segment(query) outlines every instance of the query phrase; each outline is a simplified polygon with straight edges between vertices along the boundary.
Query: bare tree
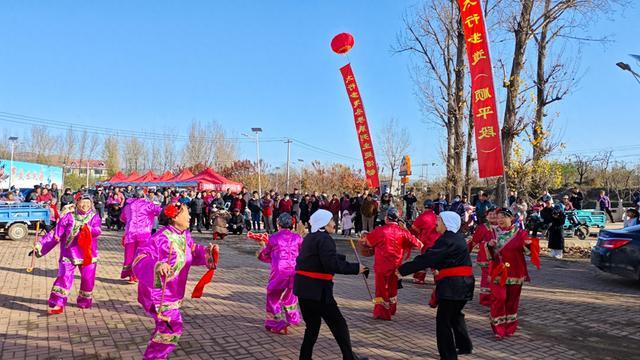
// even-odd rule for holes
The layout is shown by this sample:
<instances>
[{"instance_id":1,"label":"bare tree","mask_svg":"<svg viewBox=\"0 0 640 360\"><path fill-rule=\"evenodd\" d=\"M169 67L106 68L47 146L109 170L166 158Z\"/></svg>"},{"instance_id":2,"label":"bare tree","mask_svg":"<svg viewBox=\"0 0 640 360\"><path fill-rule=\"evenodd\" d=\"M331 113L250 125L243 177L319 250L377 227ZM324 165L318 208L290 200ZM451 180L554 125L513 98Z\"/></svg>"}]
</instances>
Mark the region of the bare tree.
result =
<instances>
[{"instance_id":1,"label":"bare tree","mask_svg":"<svg viewBox=\"0 0 640 360\"><path fill-rule=\"evenodd\" d=\"M586 179L588 174L589 174L593 171L594 165L598 160L598 157L594 156L587 156L576 154L572 156L574 165L577 173L578 179L577 181L578 185L583 185Z\"/></svg>"},{"instance_id":2,"label":"bare tree","mask_svg":"<svg viewBox=\"0 0 640 360\"><path fill-rule=\"evenodd\" d=\"M160 153L161 155L161 168L165 171L169 170L172 171L174 170L177 164L178 160L176 154L177 148L176 150L174 141L168 137L163 141L163 145Z\"/></svg>"},{"instance_id":3,"label":"bare tree","mask_svg":"<svg viewBox=\"0 0 640 360\"><path fill-rule=\"evenodd\" d=\"M85 129L80 135L78 138L78 157L79 165L82 166L83 162L84 161L88 151L90 138L88 133Z\"/></svg>"},{"instance_id":4,"label":"bare tree","mask_svg":"<svg viewBox=\"0 0 640 360\"><path fill-rule=\"evenodd\" d=\"M557 28L551 31L551 24L565 18L577 17L586 18L609 8L610 4L624 2L624 0L556 0L552 1L544 0L542 6L535 7L539 2L535 0L518 0L510 2L505 8L508 13L513 7L514 2L520 6L506 16L508 31L513 34L514 43L511 66L508 77L506 75L503 82L506 92L506 97L503 121L503 126L501 132L504 154L505 166L511 166L512 152L515 140L527 127L526 117L520 112L523 104L521 98L524 81L523 75L528 43L532 37L536 37L538 43L539 61L535 84L539 91L536 101L538 116L535 121L540 121L544 116L544 108L548 102L558 97L562 98L566 93L567 86L545 92L553 77L563 73L556 68L545 73L546 59L546 53L549 42L558 36L571 37L570 31L576 27L560 27L564 33L559 33ZM534 129L538 147L536 157L539 157L544 149L544 128L538 123ZM503 192L503 187L499 185L499 199L503 200L507 197Z\"/></svg>"},{"instance_id":5,"label":"bare tree","mask_svg":"<svg viewBox=\"0 0 640 360\"><path fill-rule=\"evenodd\" d=\"M395 119L391 119L384 125L379 134L379 142L382 153L383 163L390 168L391 176L391 183L390 190L393 190L394 175L401 165L403 157L406 155L410 144L410 136L408 130L405 128L401 128L397 121Z\"/></svg>"},{"instance_id":6,"label":"bare tree","mask_svg":"<svg viewBox=\"0 0 640 360\"><path fill-rule=\"evenodd\" d=\"M35 162L46 163L51 163L51 155L54 153L57 139L52 135L46 126L33 126L31 129L31 137L30 146L34 156Z\"/></svg>"},{"instance_id":7,"label":"bare tree","mask_svg":"<svg viewBox=\"0 0 640 360\"><path fill-rule=\"evenodd\" d=\"M120 160L118 139L114 136L109 136L104 139L103 151L102 155L105 162L106 169L109 176L113 176L120 168Z\"/></svg>"},{"instance_id":8,"label":"bare tree","mask_svg":"<svg viewBox=\"0 0 640 360\"><path fill-rule=\"evenodd\" d=\"M220 123L213 121L210 126L211 135L213 143L213 163L217 171L225 166L231 164L235 161L237 152L237 143L229 138Z\"/></svg>"},{"instance_id":9,"label":"bare tree","mask_svg":"<svg viewBox=\"0 0 640 360\"><path fill-rule=\"evenodd\" d=\"M125 167L128 172L133 171L141 171L143 167L143 158L145 155L145 150L144 145L141 141L134 137L130 137L124 141L123 154L124 163Z\"/></svg>"},{"instance_id":10,"label":"bare tree","mask_svg":"<svg viewBox=\"0 0 640 360\"><path fill-rule=\"evenodd\" d=\"M188 167L200 164L205 167L210 166L212 161L213 147L213 142L209 140L207 135L209 132L207 126L200 122L194 120L191 124L188 137L188 141L184 149L183 158L184 165Z\"/></svg>"},{"instance_id":11,"label":"bare tree","mask_svg":"<svg viewBox=\"0 0 640 360\"><path fill-rule=\"evenodd\" d=\"M464 95L465 69L464 45L465 41L457 1L453 0L428 0L414 20L404 19L405 34L398 39L398 44L395 50L398 53L406 52L416 55L419 61L414 76L418 89L418 98L428 119L446 129L446 153L445 160L447 176L447 193L460 192L462 188L462 159L465 141L463 132L465 99Z\"/></svg>"},{"instance_id":12,"label":"bare tree","mask_svg":"<svg viewBox=\"0 0 640 360\"><path fill-rule=\"evenodd\" d=\"M75 155L77 148L77 138L74 131L72 127L68 127L66 131L64 137L59 138L59 151L61 152L63 164L69 165L71 160L75 157Z\"/></svg>"}]
</instances>

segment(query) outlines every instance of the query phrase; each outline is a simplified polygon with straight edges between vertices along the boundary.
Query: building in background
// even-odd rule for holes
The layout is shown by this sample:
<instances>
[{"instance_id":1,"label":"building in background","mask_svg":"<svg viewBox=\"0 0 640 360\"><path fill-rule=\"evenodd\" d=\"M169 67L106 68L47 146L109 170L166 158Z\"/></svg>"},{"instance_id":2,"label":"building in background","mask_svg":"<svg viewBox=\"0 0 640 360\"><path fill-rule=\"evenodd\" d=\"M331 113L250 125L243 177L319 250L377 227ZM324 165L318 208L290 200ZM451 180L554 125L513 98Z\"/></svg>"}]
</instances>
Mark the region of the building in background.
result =
<instances>
[{"instance_id":1,"label":"building in background","mask_svg":"<svg viewBox=\"0 0 640 360\"><path fill-rule=\"evenodd\" d=\"M65 170L65 175L70 175L87 176L87 171L89 171L89 177L94 178L101 178L106 175L106 166L104 160L82 160L82 162L79 160L71 160L68 164L63 165Z\"/></svg>"}]
</instances>

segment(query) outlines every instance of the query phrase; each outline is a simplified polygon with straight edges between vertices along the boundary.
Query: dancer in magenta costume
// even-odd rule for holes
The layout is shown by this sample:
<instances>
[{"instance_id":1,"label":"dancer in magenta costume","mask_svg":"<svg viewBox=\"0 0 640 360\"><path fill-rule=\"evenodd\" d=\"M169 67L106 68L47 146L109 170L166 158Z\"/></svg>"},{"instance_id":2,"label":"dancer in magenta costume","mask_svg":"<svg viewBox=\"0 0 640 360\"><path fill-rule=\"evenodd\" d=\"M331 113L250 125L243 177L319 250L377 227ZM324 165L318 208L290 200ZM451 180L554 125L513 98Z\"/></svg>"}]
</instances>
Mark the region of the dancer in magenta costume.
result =
<instances>
[{"instance_id":1,"label":"dancer in magenta costume","mask_svg":"<svg viewBox=\"0 0 640 360\"><path fill-rule=\"evenodd\" d=\"M288 333L287 327L298 325L301 321L297 298L293 293L293 285L296 261L303 239L299 234L292 232L293 224L293 219L289 213L283 213L278 218L278 225L280 229L276 234L270 236L267 244L261 243L264 248L258 254L258 260L271 264L271 271L267 288L265 328L269 331L284 334Z\"/></svg>"},{"instance_id":2,"label":"dancer in magenta costume","mask_svg":"<svg viewBox=\"0 0 640 360\"><path fill-rule=\"evenodd\" d=\"M129 283L135 283L137 280L132 271L132 264L138 248L144 245L151 236L154 218L160 214L162 208L152 202L145 199L144 193L141 189L137 189L134 198L128 199L120 217L121 221L125 223L125 232L123 237L124 255L124 261L120 277L123 279L129 277Z\"/></svg>"},{"instance_id":3,"label":"dancer in magenta costume","mask_svg":"<svg viewBox=\"0 0 640 360\"><path fill-rule=\"evenodd\" d=\"M164 227L160 228L140 249L133 263L133 272L139 278L138 291L138 300L146 312L155 320L156 326L144 354L144 359L165 359L175 348L183 331L183 322L180 310L181 303L184 297L189 270L192 265L206 265L213 268L212 249L218 245L208 247L194 243L188 230L190 217L186 205L168 204L160 215L160 222ZM163 283L165 288L163 297Z\"/></svg>"},{"instance_id":4,"label":"dancer in magenta costume","mask_svg":"<svg viewBox=\"0 0 640 360\"><path fill-rule=\"evenodd\" d=\"M54 229L38 241L34 250L38 258L50 252L60 242L60 252L58 276L54 282L48 302L50 314L59 314L63 312L68 297L73 284L75 268L79 267L81 278L81 284L77 299L77 303L80 308L90 308L92 304L92 294L95 283L96 263L98 259L98 238L101 234L101 218L94 212L92 198L87 193L78 199L75 211L70 212L63 216Z\"/></svg>"}]
</instances>

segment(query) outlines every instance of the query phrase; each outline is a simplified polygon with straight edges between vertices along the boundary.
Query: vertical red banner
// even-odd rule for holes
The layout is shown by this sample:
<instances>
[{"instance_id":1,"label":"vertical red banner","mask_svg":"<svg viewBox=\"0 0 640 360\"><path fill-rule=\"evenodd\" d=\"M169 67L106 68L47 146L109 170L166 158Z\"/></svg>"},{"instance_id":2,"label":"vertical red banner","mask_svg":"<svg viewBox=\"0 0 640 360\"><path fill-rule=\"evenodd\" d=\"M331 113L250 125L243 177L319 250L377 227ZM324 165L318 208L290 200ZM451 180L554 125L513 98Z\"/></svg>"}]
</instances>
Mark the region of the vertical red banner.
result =
<instances>
[{"instance_id":1,"label":"vertical red banner","mask_svg":"<svg viewBox=\"0 0 640 360\"><path fill-rule=\"evenodd\" d=\"M380 189L378 170L367 120L359 90L350 63L340 68L340 71L343 77L348 96L351 104L354 116L356 130L364 164L367 183L370 189Z\"/></svg>"},{"instance_id":2,"label":"vertical red banner","mask_svg":"<svg viewBox=\"0 0 640 360\"><path fill-rule=\"evenodd\" d=\"M466 41L466 48L471 76L472 91L471 96L473 116L475 128L475 137L479 174L480 178L502 176L504 172L501 138L496 105L496 100L489 49L487 33L480 0L458 0L460 8L462 25Z\"/></svg>"}]
</instances>

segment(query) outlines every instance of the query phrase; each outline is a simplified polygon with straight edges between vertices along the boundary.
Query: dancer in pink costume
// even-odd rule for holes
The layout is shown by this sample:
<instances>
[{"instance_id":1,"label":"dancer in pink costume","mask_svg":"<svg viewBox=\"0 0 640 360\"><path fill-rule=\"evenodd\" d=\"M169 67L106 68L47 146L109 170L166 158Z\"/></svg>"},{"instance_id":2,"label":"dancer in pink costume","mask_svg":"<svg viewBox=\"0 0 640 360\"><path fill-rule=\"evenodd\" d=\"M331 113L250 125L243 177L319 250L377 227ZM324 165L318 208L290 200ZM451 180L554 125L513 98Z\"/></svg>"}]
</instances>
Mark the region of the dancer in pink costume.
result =
<instances>
[{"instance_id":1,"label":"dancer in pink costume","mask_svg":"<svg viewBox=\"0 0 640 360\"><path fill-rule=\"evenodd\" d=\"M293 219L289 213L283 213L278 218L278 225L280 229L276 234L270 236L267 244L261 242L263 249L257 254L260 261L271 263L271 271L267 288L265 328L269 331L281 334L287 334L289 325L295 326L299 324L301 320L297 298L293 293L293 284L296 261L303 239L299 234L292 232L293 224Z\"/></svg>"},{"instance_id":2,"label":"dancer in pink costume","mask_svg":"<svg viewBox=\"0 0 640 360\"><path fill-rule=\"evenodd\" d=\"M141 189L137 189L134 198L128 199L120 217L121 221L125 224L125 232L123 237L124 255L124 260L121 275L121 279L129 278L129 282L133 283L137 282L137 278L132 274L132 264L138 248L144 245L151 236L152 229L154 222L154 218L159 215L162 210L161 207L146 199L144 193Z\"/></svg>"},{"instance_id":3,"label":"dancer in pink costume","mask_svg":"<svg viewBox=\"0 0 640 360\"><path fill-rule=\"evenodd\" d=\"M98 239L101 234L101 219L93 209L93 203L90 195L84 194L78 199L75 211L66 213L57 224L55 229L39 240L34 250L38 258L50 252L60 242L60 252L58 276L54 282L49 299L49 314L59 314L63 312L72 286L76 267L80 269L81 283L77 303L80 308L90 308L92 304L92 293L95 283L96 264L98 257Z\"/></svg>"},{"instance_id":4,"label":"dancer in pink costume","mask_svg":"<svg viewBox=\"0 0 640 360\"><path fill-rule=\"evenodd\" d=\"M140 249L133 263L133 273L139 278L138 291L138 300L146 312L155 320L156 326L144 354L144 359L165 359L175 348L183 331L183 321L181 316L180 307L184 296L189 270L192 265L199 265L214 268L214 258L213 253L218 251L217 245L202 246L194 243L188 230L190 217L186 206L178 204L168 204L161 213L159 221L162 226Z\"/></svg>"}]
</instances>

